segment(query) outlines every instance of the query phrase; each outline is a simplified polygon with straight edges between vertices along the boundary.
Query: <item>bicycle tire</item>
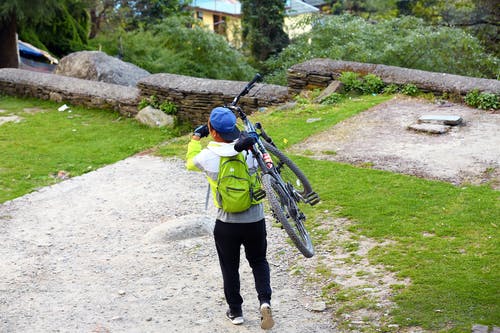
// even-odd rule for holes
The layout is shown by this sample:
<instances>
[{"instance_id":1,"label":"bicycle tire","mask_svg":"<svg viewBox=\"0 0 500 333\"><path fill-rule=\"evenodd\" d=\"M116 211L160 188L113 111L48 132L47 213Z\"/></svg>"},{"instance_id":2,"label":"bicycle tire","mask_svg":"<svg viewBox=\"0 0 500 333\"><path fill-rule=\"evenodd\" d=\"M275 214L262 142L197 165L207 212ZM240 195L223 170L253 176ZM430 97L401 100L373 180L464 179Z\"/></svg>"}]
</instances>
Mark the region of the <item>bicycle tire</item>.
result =
<instances>
[{"instance_id":1,"label":"bicycle tire","mask_svg":"<svg viewBox=\"0 0 500 333\"><path fill-rule=\"evenodd\" d=\"M264 140L262 140L265 148L268 151L272 158L276 168L284 181L292 186L297 193L304 197L308 194L312 192L312 187L309 182L307 178L297 165L292 162L287 156L276 147Z\"/></svg>"},{"instance_id":2,"label":"bicycle tire","mask_svg":"<svg viewBox=\"0 0 500 333\"><path fill-rule=\"evenodd\" d=\"M283 226L288 235L294 244L303 255L308 258L312 257L314 254L314 248L310 237L306 229L304 224L306 217L300 210L295 199L289 195L278 181L270 174L264 174L262 178L262 184L266 193L273 215Z\"/></svg>"}]
</instances>

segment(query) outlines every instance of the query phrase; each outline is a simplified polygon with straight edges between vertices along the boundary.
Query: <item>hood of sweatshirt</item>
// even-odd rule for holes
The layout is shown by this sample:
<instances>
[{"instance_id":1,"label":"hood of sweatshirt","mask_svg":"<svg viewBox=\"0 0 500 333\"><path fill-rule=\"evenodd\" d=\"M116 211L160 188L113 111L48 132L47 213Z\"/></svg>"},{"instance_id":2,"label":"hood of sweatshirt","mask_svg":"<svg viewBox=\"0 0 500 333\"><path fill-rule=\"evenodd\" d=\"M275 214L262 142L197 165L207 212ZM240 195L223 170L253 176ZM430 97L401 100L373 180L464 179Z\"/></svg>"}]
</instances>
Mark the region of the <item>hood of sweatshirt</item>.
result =
<instances>
[{"instance_id":1,"label":"hood of sweatshirt","mask_svg":"<svg viewBox=\"0 0 500 333\"><path fill-rule=\"evenodd\" d=\"M235 142L229 143L211 141L207 146L207 150L208 149L219 156L225 156L223 157L234 156L238 154L238 153L234 148Z\"/></svg>"}]
</instances>

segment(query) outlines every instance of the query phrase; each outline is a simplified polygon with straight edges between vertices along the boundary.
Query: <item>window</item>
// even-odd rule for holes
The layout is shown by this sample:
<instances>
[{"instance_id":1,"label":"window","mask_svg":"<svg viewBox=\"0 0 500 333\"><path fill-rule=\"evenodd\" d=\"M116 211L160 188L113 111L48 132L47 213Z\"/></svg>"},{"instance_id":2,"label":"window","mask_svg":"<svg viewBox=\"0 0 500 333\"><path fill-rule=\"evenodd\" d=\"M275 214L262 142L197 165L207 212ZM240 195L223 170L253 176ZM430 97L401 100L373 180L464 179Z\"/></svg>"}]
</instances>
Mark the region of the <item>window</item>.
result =
<instances>
[{"instance_id":1,"label":"window","mask_svg":"<svg viewBox=\"0 0 500 333\"><path fill-rule=\"evenodd\" d=\"M216 33L226 36L226 18L225 16L213 15L213 28Z\"/></svg>"}]
</instances>

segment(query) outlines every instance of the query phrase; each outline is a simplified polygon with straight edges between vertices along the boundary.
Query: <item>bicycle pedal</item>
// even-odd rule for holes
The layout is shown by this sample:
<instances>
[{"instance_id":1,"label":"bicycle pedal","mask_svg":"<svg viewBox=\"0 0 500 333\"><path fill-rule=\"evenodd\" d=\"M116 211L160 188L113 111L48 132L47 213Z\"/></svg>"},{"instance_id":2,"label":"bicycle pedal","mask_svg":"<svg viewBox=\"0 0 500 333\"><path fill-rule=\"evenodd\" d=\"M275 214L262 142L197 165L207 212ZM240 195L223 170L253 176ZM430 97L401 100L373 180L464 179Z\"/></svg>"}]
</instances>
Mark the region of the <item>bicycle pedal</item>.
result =
<instances>
[{"instance_id":1,"label":"bicycle pedal","mask_svg":"<svg viewBox=\"0 0 500 333\"><path fill-rule=\"evenodd\" d=\"M313 206L319 203L320 202L320 198L318 194L315 192L309 192L306 197L305 202Z\"/></svg>"},{"instance_id":2,"label":"bicycle pedal","mask_svg":"<svg viewBox=\"0 0 500 333\"><path fill-rule=\"evenodd\" d=\"M258 201L259 200L261 200L266 197L266 192L260 188L252 193L253 198Z\"/></svg>"}]
</instances>

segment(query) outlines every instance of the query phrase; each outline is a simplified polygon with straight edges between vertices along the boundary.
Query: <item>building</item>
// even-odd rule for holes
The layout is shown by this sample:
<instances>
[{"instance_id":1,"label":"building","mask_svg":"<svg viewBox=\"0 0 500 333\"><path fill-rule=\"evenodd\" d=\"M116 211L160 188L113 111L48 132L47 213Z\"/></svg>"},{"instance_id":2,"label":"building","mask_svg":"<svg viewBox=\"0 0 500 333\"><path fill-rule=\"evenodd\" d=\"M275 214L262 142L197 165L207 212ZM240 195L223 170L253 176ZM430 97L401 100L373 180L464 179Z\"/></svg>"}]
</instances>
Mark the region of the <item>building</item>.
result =
<instances>
[{"instance_id":1,"label":"building","mask_svg":"<svg viewBox=\"0 0 500 333\"><path fill-rule=\"evenodd\" d=\"M191 4L195 17L202 22L202 24L211 30L226 37L229 42L236 47L241 46L241 5L239 1L233 0L194 0ZM284 25L285 33L286 31L291 39L300 34L310 30L310 27L296 24L307 16L319 13L319 9L304 1L292 0L286 0L286 11Z\"/></svg>"}]
</instances>

